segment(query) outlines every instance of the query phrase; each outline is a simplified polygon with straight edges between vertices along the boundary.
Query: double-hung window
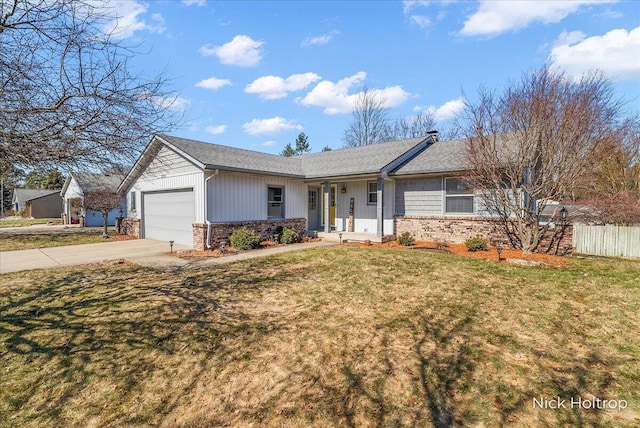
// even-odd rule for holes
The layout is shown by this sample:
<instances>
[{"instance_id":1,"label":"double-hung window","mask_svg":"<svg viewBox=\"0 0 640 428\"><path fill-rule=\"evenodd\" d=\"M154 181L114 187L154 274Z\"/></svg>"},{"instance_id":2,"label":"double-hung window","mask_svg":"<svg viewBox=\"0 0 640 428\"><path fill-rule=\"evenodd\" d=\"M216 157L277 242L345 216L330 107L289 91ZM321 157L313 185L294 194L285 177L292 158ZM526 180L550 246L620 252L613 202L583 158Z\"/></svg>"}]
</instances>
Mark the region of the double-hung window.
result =
<instances>
[{"instance_id":1,"label":"double-hung window","mask_svg":"<svg viewBox=\"0 0 640 428\"><path fill-rule=\"evenodd\" d=\"M377 203L377 183L375 182L368 182L367 185L368 192L367 193L367 204L370 205L376 205Z\"/></svg>"},{"instance_id":2,"label":"double-hung window","mask_svg":"<svg viewBox=\"0 0 640 428\"><path fill-rule=\"evenodd\" d=\"M460 213L467 214L472 214L474 211L474 198L472 189L460 178L445 178L445 213L450 214Z\"/></svg>"},{"instance_id":3,"label":"double-hung window","mask_svg":"<svg viewBox=\"0 0 640 428\"><path fill-rule=\"evenodd\" d=\"M284 187L268 186L268 218L284 218Z\"/></svg>"}]
</instances>

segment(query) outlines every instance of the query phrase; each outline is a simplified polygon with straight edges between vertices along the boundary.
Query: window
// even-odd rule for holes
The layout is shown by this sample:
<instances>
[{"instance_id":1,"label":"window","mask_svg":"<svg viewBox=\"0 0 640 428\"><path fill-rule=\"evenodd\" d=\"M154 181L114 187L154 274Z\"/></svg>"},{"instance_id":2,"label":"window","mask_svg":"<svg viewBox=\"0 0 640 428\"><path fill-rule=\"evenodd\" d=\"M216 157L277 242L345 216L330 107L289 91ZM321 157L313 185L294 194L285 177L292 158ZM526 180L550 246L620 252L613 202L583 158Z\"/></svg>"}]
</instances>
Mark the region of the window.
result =
<instances>
[{"instance_id":1,"label":"window","mask_svg":"<svg viewBox=\"0 0 640 428\"><path fill-rule=\"evenodd\" d=\"M314 190L310 190L308 193L308 209L311 210L316 210L317 204L317 192Z\"/></svg>"},{"instance_id":2,"label":"window","mask_svg":"<svg viewBox=\"0 0 640 428\"><path fill-rule=\"evenodd\" d=\"M445 213L474 213L474 201L473 192L462 179L456 178L445 178Z\"/></svg>"},{"instance_id":3,"label":"window","mask_svg":"<svg viewBox=\"0 0 640 428\"><path fill-rule=\"evenodd\" d=\"M284 218L284 187L268 187L268 218Z\"/></svg>"},{"instance_id":4,"label":"window","mask_svg":"<svg viewBox=\"0 0 640 428\"><path fill-rule=\"evenodd\" d=\"M131 191L130 194L130 211L136 211L136 191Z\"/></svg>"},{"instance_id":5,"label":"window","mask_svg":"<svg viewBox=\"0 0 640 428\"><path fill-rule=\"evenodd\" d=\"M375 182L369 182L368 185L368 189L367 204L370 205L376 205L377 203L377 183Z\"/></svg>"}]
</instances>

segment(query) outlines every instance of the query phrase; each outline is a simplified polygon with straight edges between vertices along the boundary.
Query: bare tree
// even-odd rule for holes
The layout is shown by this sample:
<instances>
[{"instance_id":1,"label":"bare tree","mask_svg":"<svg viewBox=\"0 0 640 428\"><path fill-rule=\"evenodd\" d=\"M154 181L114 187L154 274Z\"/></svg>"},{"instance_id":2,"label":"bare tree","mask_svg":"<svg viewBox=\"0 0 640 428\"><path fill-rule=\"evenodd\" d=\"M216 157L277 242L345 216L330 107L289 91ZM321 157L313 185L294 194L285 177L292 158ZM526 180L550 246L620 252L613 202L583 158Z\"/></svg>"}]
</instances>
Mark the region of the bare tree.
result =
<instances>
[{"instance_id":1,"label":"bare tree","mask_svg":"<svg viewBox=\"0 0 640 428\"><path fill-rule=\"evenodd\" d=\"M378 91L369 89L365 87L357 97L352 109L352 116L351 121L344 133L343 140L345 147L354 147L380 143L388 140L387 132L389 119L388 114L389 109L385 105L385 101L381 96Z\"/></svg>"},{"instance_id":2,"label":"bare tree","mask_svg":"<svg viewBox=\"0 0 640 428\"><path fill-rule=\"evenodd\" d=\"M103 216L103 238L108 238L108 216L109 212L121 206L122 202L122 197L114 192L112 192L105 190L98 190L84 193L83 204L85 211L90 210L100 212Z\"/></svg>"},{"instance_id":3,"label":"bare tree","mask_svg":"<svg viewBox=\"0 0 640 428\"><path fill-rule=\"evenodd\" d=\"M564 201L569 198L588 172L601 148L618 126L623 112L621 101L614 99L611 83L596 73L586 74L578 82L561 73L544 67L522 77L520 82L510 83L501 95L481 88L477 103L466 99L466 107L458 122L468 142L467 159L469 170L467 181L480 194L485 210L503 220L503 224L514 245L529 253L536 249L547 226L540 225L540 217L548 200Z\"/></svg>"},{"instance_id":4,"label":"bare tree","mask_svg":"<svg viewBox=\"0 0 640 428\"><path fill-rule=\"evenodd\" d=\"M435 120L432 113L426 112L421 112L415 115L407 117L403 116L399 117L388 125L386 133L386 138L389 140L398 140L421 137L425 136L435 128Z\"/></svg>"},{"instance_id":5,"label":"bare tree","mask_svg":"<svg viewBox=\"0 0 640 428\"><path fill-rule=\"evenodd\" d=\"M171 129L175 121L170 111L172 98L165 90L167 82L163 75L148 77L132 73L129 62L137 54L136 50L105 31L115 12L107 8L108 4L87 0L1 0L0 5L0 156L4 164L32 166L59 166L68 165L76 168L122 162L131 164L153 134Z\"/></svg>"},{"instance_id":6,"label":"bare tree","mask_svg":"<svg viewBox=\"0 0 640 428\"><path fill-rule=\"evenodd\" d=\"M626 119L617 130L611 134L611 139L603 144L599 156L595 157L593 165L589 169L589 173L583 183L583 187L577 191L577 198L585 200L601 213L601 221L608 223L625 224L640 224L640 119L637 115Z\"/></svg>"}]
</instances>

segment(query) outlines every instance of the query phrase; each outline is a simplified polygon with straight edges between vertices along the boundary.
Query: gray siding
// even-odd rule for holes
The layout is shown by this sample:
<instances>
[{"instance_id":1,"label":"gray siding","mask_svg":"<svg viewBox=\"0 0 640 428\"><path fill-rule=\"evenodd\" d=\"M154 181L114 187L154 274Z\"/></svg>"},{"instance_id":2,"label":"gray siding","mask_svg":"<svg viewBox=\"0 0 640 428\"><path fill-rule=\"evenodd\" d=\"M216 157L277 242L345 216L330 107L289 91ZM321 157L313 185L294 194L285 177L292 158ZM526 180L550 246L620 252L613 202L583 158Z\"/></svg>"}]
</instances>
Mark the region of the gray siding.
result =
<instances>
[{"instance_id":1,"label":"gray siding","mask_svg":"<svg viewBox=\"0 0 640 428\"><path fill-rule=\"evenodd\" d=\"M429 177L431 178L403 179L396 180L395 205L395 213L398 215L417 216L442 215L444 203L443 200L443 182L442 177Z\"/></svg>"},{"instance_id":2,"label":"gray siding","mask_svg":"<svg viewBox=\"0 0 640 428\"><path fill-rule=\"evenodd\" d=\"M307 185L301 180L272 176L227 173L221 172L208 181L208 214L210 222L226 222L264 220L268 218L267 210L268 186L284 186L285 218L307 218Z\"/></svg>"}]
</instances>

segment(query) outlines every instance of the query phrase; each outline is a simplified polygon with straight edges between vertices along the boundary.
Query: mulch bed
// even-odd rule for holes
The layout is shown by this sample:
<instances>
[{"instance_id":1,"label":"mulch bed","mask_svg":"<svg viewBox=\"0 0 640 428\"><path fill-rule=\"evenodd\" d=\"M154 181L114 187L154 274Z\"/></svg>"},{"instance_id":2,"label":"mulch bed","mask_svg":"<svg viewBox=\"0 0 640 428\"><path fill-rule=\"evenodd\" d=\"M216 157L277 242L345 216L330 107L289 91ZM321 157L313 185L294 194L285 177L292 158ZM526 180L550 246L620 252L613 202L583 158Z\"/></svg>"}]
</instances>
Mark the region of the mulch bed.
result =
<instances>
[{"instance_id":1,"label":"mulch bed","mask_svg":"<svg viewBox=\"0 0 640 428\"><path fill-rule=\"evenodd\" d=\"M219 249L203 250L184 250L171 253L172 256L189 259L219 257L227 256L239 253L244 251L228 246L225 246L224 252ZM261 241L259 249L283 246L283 244L272 241ZM312 238L304 237L301 243L321 241L321 238ZM255 251L253 250L245 250L248 251Z\"/></svg>"},{"instance_id":2,"label":"mulch bed","mask_svg":"<svg viewBox=\"0 0 640 428\"><path fill-rule=\"evenodd\" d=\"M399 245L397 241L392 241L385 243L349 243L349 245L365 246L387 248L396 248L408 250L421 250L437 252L447 252L459 256L498 261L498 254L496 248L490 247L485 251L469 252L464 244L457 244L451 243L443 244L439 244L432 242L416 241L414 245L409 247ZM565 267L568 263L567 257L547 254L537 254L539 253L528 254L524 253L520 250L503 248L500 257L500 262L512 262L518 264L517 262L522 260L541 264L546 266L559 267Z\"/></svg>"}]
</instances>

